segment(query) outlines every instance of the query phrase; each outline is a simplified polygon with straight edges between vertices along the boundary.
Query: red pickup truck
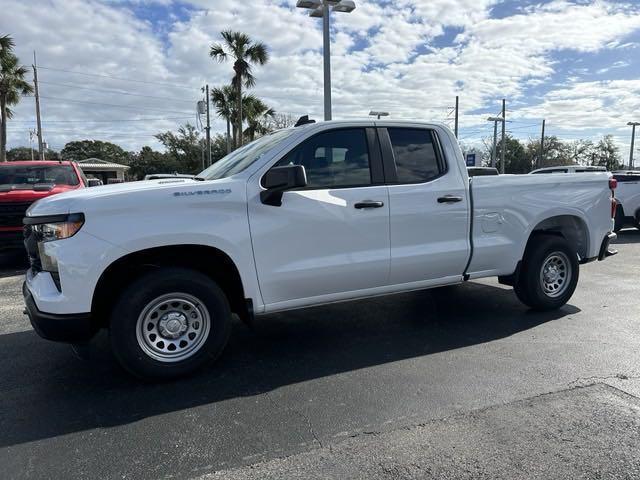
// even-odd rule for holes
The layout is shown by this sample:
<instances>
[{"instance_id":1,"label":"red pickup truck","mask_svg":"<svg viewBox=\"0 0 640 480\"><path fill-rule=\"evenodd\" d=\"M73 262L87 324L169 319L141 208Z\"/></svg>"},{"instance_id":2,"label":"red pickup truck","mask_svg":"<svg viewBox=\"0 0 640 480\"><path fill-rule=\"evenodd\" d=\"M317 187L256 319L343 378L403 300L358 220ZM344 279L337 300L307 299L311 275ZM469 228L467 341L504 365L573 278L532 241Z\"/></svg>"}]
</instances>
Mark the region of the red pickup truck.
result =
<instances>
[{"instance_id":1,"label":"red pickup truck","mask_svg":"<svg viewBox=\"0 0 640 480\"><path fill-rule=\"evenodd\" d=\"M0 163L0 250L19 248L23 248L22 220L28 207L36 200L67 191L87 187L87 180L75 162L65 161L14 161Z\"/></svg>"}]
</instances>

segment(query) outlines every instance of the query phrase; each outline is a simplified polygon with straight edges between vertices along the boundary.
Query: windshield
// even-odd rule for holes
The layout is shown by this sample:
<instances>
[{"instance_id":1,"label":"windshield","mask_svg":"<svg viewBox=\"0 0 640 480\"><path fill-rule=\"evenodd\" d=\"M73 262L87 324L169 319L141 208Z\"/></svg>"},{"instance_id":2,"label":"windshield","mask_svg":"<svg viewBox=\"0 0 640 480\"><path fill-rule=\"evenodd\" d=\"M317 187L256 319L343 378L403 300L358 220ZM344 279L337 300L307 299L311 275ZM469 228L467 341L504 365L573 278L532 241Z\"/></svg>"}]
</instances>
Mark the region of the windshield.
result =
<instances>
[{"instance_id":1,"label":"windshield","mask_svg":"<svg viewBox=\"0 0 640 480\"><path fill-rule=\"evenodd\" d=\"M238 173L244 170L261 157L279 142L294 133L294 129L283 129L264 136L238 149L221 159L199 174L196 178L208 180L214 180L229 177Z\"/></svg>"},{"instance_id":2,"label":"windshield","mask_svg":"<svg viewBox=\"0 0 640 480\"><path fill-rule=\"evenodd\" d=\"M68 185L74 186L78 185L79 180L75 172L71 166L67 165L5 165L0 166L0 185L5 185L28 186L39 184Z\"/></svg>"}]
</instances>

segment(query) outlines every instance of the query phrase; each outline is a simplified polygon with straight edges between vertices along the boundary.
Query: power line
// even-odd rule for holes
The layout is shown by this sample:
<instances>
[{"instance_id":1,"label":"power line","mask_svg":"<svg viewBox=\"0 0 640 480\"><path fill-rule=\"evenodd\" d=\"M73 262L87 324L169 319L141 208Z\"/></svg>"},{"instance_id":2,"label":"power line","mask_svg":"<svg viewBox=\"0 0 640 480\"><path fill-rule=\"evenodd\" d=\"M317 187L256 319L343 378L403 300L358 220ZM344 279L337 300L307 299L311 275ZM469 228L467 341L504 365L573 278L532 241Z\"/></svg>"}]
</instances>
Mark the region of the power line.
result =
<instances>
[{"instance_id":1,"label":"power line","mask_svg":"<svg viewBox=\"0 0 640 480\"><path fill-rule=\"evenodd\" d=\"M124 122L151 121L174 120L179 120L183 119L192 118L192 114L188 116L174 117L152 117L132 119L121 119L99 120L46 120L42 123L50 124L48 123L83 123L81 124L90 123L117 123ZM35 121L32 120L12 120L11 124L20 123L31 124Z\"/></svg>"},{"instance_id":2,"label":"power line","mask_svg":"<svg viewBox=\"0 0 640 480\"><path fill-rule=\"evenodd\" d=\"M127 95L134 96L157 99L168 100L172 101L183 102L193 104L196 100L191 100L181 99L170 97L155 96L123 91L120 90L104 89L87 86L83 86L74 84L69 84L53 82L46 81L40 80L39 83L44 84L48 84L52 85L63 86L72 88L85 89L93 91L98 91L123 95Z\"/></svg>"},{"instance_id":3,"label":"power line","mask_svg":"<svg viewBox=\"0 0 640 480\"><path fill-rule=\"evenodd\" d=\"M182 85L160 82L147 81L113 76L109 75L101 74L97 74L82 72L61 69L50 67L46 67L40 66L37 68L48 70L74 74L87 76L104 78L108 78L121 81L125 81L134 83L151 84L156 85L167 86L186 89L193 90L193 88Z\"/></svg>"},{"instance_id":4,"label":"power line","mask_svg":"<svg viewBox=\"0 0 640 480\"><path fill-rule=\"evenodd\" d=\"M186 115L191 113L190 112L176 111L172 111L160 108L148 107L144 107L132 105L111 104L99 102L95 102L79 100L76 100L60 97L41 96L39 97L42 98L52 100L58 100L66 102L85 104L114 107L117 108L121 108L141 110L150 110L166 112L167 113L182 114ZM30 94L25 97L32 97Z\"/></svg>"}]
</instances>

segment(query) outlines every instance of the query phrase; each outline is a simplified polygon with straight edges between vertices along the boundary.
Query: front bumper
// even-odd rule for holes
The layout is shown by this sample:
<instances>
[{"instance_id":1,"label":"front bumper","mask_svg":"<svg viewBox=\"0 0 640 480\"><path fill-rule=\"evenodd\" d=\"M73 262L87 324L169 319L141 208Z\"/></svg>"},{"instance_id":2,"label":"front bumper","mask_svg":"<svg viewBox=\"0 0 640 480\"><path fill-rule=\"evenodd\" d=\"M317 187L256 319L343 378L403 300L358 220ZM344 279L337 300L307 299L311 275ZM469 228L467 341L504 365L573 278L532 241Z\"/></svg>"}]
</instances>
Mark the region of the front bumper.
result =
<instances>
[{"instance_id":1,"label":"front bumper","mask_svg":"<svg viewBox=\"0 0 640 480\"><path fill-rule=\"evenodd\" d=\"M71 314L54 314L42 312L38 309L26 283L23 283L23 295L25 300L26 308L25 312L29 317L31 323L35 331L44 339L61 342L76 343L80 343L90 340L98 330L94 322L91 322L91 313Z\"/></svg>"}]
</instances>

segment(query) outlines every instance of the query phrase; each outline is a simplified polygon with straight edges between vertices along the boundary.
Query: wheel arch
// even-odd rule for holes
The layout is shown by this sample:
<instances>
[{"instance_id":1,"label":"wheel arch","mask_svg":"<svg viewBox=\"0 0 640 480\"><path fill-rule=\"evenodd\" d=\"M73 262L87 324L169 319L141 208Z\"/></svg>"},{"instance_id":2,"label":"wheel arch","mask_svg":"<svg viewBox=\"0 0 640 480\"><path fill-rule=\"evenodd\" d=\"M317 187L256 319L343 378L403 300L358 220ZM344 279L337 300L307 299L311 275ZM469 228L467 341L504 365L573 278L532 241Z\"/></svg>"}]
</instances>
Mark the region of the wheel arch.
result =
<instances>
[{"instance_id":1,"label":"wheel arch","mask_svg":"<svg viewBox=\"0 0 640 480\"><path fill-rule=\"evenodd\" d=\"M589 231L586 222L580 216L569 214L559 214L540 221L532 228L522 249L515 270L512 274L508 275L499 276L500 283L513 286L518 280L522 264L527 251L537 238L543 235L553 235L566 239L581 259L588 258L589 246Z\"/></svg>"},{"instance_id":2,"label":"wheel arch","mask_svg":"<svg viewBox=\"0 0 640 480\"><path fill-rule=\"evenodd\" d=\"M206 275L213 279L227 295L232 311L246 321L252 320L252 306L245 296L245 290L239 269L229 255L220 249L210 246L194 244L177 244L167 246L153 247L129 253L112 262L102 273L94 290L91 307L92 314L100 326L107 326L112 305L123 290L142 274L163 267L177 267L190 268Z\"/></svg>"},{"instance_id":3,"label":"wheel arch","mask_svg":"<svg viewBox=\"0 0 640 480\"><path fill-rule=\"evenodd\" d=\"M590 245L589 232L587 224L581 217L575 215L567 214L550 217L539 222L532 230L529 236L523 254L523 258L526 250L538 235L555 235L565 238L580 257L582 259L587 258Z\"/></svg>"}]
</instances>

